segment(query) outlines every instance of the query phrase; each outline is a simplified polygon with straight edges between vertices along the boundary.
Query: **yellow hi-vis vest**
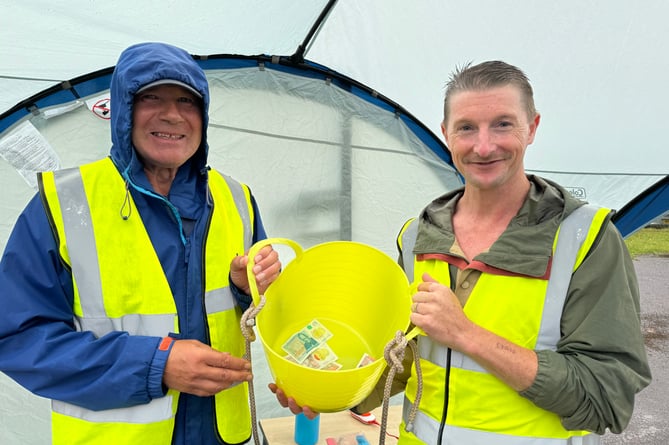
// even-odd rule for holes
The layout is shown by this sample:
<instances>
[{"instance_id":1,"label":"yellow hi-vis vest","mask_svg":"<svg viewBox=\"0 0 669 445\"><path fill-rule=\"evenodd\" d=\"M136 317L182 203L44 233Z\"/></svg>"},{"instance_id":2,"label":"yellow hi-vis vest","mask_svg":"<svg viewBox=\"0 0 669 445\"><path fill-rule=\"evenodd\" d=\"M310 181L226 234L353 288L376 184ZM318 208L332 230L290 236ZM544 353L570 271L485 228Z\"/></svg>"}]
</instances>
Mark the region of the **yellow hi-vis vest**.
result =
<instances>
[{"instance_id":1,"label":"yellow hi-vis vest","mask_svg":"<svg viewBox=\"0 0 669 445\"><path fill-rule=\"evenodd\" d=\"M179 332L179 323L175 303L166 277L139 213L131 213L127 219L122 219L119 212L126 197L126 185L110 159L105 159L79 167L41 174L41 191L58 240L60 256L71 267L74 286L74 322L79 331L91 331L99 338L112 331L126 331L131 335L165 337L171 332ZM212 170L209 175L209 187L214 204L205 244L203 269L205 277L204 297L210 341L213 348L241 357L244 352L244 342L239 325L241 313L229 288L229 263L235 255L246 251L252 244L253 211L248 187ZM171 444L179 393L170 389L165 397L155 399L147 404L110 410L94 411L60 401L52 401L52 443L56 445L104 445ZM221 392L215 396L216 427L221 438L228 443L239 443L249 439L251 432L250 413L248 407L248 385L244 383ZM130 206L136 209L129 193Z\"/></svg>"},{"instance_id":2,"label":"yellow hi-vis vest","mask_svg":"<svg viewBox=\"0 0 669 445\"><path fill-rule=\"evenodd\" d=\"M414 367L406 388L400 439L401 444L437 444L442 427L442 445L596 445L600 443L600 436L584 431L568 431L562 425L558 415L538 407L488 372L469 357L433 341L428 336L419 336L418 345L422 375L423 391L414 423L409 425L409 412L416 397L417 381ZM553 243L553 258L549 280L527 277L493 275L488 273L481 274L464 307L466 316L479 325L519 345L535 350L556 349L560 336L560 320L572 272L577 269L590 249L610 210L587 205L579 208L563 221ZM434 260L416 261L412 252L415 242L418 224L414 222L406 224L398 239L402 251L405 270L410 280L420 280L423 273L427 272L441 283L450 286L449 264L444 261ZM448 400L445 424L441 424L446 400Z\"/></svg>"}]
</instances>

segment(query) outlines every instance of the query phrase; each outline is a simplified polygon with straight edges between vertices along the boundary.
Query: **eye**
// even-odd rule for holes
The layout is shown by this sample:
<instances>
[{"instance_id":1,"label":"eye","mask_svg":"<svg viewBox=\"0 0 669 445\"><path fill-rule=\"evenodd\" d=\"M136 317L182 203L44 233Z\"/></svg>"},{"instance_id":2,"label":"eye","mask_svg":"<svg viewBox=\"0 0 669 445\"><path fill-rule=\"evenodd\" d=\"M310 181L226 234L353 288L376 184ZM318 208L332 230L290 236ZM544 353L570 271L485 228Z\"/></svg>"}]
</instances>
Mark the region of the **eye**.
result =
<instances>
[{"instance_id":1,"label":"eye","mask_svg":"<svg viewBox=\"0 0 669 445\"><path fill-rule=\"evenodd\" d=\"M498 129L505 130L511 129L514 127L514 123L512 121L508 120L501 120L497 122L496 126Z\"/></svg>"},{"instance_id":2,"label":"eye","mask_svg":"<svg viewBox=\"0 0 669 445\"><path fill-rule=\"evenodd\" d=\"M190 97L180 97L178 100L178 102L185 104L195 105L196 103L195 99Z\"/></svg>"},{"instance_id":3,"label":"eye","mask_svg":"<svg viewBox=\"0 0 669 445\"><path fill-rule=\"evenodd\" d=\"M192 96L179 96L176 101L178 106L184 111L192 111L199 110L200 104L200 100Z\"/></svg>"},{"instance_id":4,"label":"eye","mask_svg":"<svg viewBox=\"0 0 669 445\"><path fill-rule=\"evenodd\" d=\"M145 94L141 94L134 100L138 101L152 103L150 102L155 102L160 100L158 96L154 94L148 93L143 93Z\"/></svg>"}]
</instances>

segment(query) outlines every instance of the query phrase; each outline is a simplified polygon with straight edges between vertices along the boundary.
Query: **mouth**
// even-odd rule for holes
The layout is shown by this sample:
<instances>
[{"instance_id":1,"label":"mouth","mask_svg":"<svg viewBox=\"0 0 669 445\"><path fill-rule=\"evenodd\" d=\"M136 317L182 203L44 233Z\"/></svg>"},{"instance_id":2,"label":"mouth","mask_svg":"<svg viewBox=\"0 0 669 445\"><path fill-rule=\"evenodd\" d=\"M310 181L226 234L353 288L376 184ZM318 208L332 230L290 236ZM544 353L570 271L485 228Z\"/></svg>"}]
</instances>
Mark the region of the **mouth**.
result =
<instances>
[{"instance_id":1,"label":"mouth","mask_svg":"<svg viewBox=\"0 0 669 445\"><path fill-rule=\"evenodd\" d=\"M494 160L486 160L470 161L469 164L480 166L486 166L493 165L497 163L502 161L503 160L496 159Z\"/></svg>"},{"instance_id":2,"label":"mouth","mask_svg":"<svg viewBox=\"0 0 669 445\"><path fill-rule=\"evenodd\" d=\"M179 140L184 138L185 136L182 134L176 134L160 132L151 132L151 135L158 138L168 140Z\"/></svg>"}]
</instances>

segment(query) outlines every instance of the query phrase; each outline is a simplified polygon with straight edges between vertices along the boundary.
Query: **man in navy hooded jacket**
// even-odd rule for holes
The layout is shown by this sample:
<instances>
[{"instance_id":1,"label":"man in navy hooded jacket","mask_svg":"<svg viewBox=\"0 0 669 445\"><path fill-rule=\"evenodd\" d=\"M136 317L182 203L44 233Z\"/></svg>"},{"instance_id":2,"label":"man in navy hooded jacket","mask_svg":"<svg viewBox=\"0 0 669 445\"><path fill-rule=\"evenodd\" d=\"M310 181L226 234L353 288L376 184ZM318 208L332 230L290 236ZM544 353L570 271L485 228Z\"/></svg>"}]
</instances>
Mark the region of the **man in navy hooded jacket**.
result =
<instances>
[{"instance_id":1,"label":"man in navy hooded jacket","mask_svg":"<svg viewBox=\"0 0 669 445\"><path fill-rule=\"evenodd\" d=\"M252 378L249 362L241 358L244 344L239 327L240 316L250 303L245 253L252 244L266 236L254 198L248 187L207 167L208 84L203 71L186 51L166 44L149 43L130 46L120 56L111 81L111 156L81 167L39 174L40 190L18 218L0 264L0 370L32 392L52 400L52 440L54 444L150 444L208 444L245 442L251 434L246 382ZM260 294L277 277L281 266L276 253L268 246L257 254L253 271Z\"/></svg>"}]
</instances>

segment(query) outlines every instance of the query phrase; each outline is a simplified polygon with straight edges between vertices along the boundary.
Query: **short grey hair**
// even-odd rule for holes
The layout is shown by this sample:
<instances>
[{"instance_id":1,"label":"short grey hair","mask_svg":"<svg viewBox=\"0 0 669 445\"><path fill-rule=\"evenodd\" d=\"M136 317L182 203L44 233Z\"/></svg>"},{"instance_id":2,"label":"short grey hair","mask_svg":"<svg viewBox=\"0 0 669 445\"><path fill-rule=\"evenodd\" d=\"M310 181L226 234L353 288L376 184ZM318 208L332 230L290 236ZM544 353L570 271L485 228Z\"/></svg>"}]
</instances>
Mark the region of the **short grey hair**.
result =
<instances>
[{"instance_id":1,"label":"short grey hair","mask_svg":"<svg viewBox=\"0 0 669 445\"><path fill-rule=\"evenodd\" d=\"M534 102L533 91L528 78L521 69L502 61L488 61L475 65L470 63L455 69L446 85L446 90L444 100L444 111L443 124L447 125L451 97L457 93L468 91L481 91L511 85L519 89L529 119L533 119L537 113Z\"/></svg>"}]
</instances>

